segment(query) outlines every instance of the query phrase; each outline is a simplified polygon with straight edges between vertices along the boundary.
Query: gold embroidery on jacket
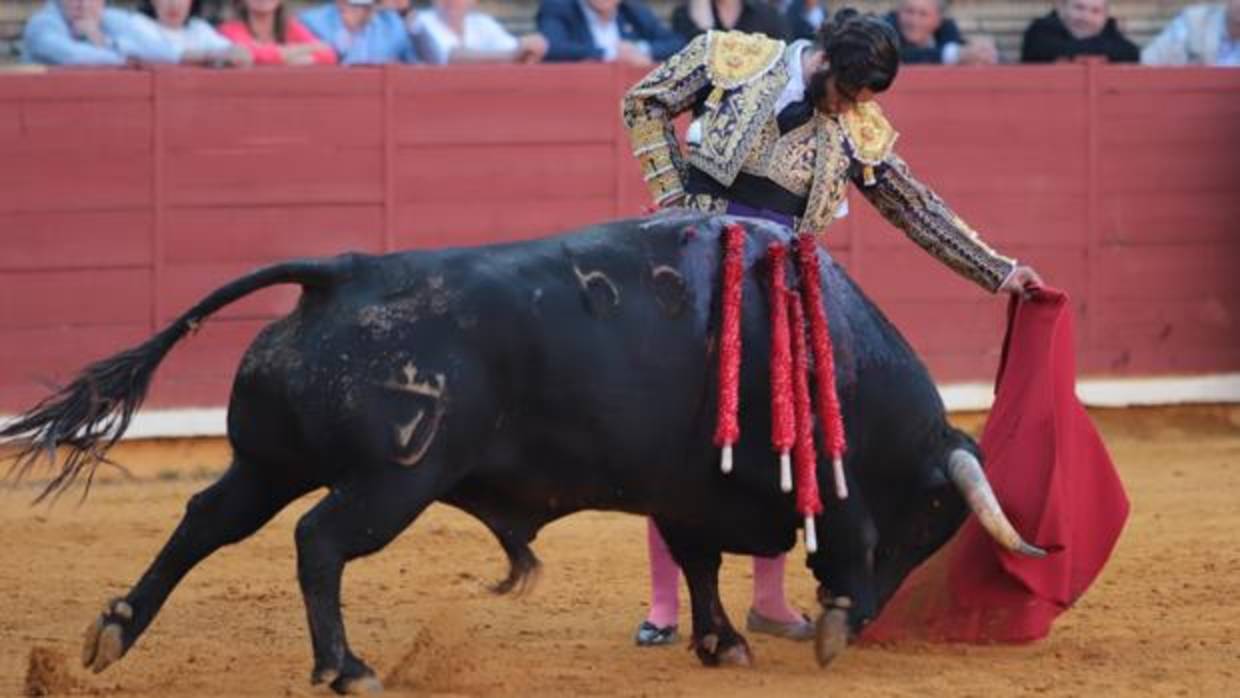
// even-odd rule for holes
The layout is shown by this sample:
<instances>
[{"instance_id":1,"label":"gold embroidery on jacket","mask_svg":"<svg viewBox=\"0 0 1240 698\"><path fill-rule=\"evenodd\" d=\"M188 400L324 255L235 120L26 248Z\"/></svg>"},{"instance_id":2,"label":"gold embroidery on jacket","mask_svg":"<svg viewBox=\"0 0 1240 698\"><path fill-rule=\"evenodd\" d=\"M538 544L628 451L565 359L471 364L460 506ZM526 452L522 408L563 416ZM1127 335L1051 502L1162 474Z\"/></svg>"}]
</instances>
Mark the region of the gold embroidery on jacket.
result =
<instances>
[{"instance_id":1,"label":"gold embroidery on jacket","mask_svg":"<svg viewBox=\"0 0 1240 698\"><path fill-rule=\"evenodd\" d=\"M816 157L813 182L810 187L806 210L799 232L822 232L835 220L835 212L846 196L850 162L848 150L845 144L843 130L836 120L816 112L813 121L816 126L814 133Z\"/></svg>"},{"instance_id":2,"label":"gold embroidery on jacket","mask_svg":"<svg viewBox=\"0 0 1240 698\"><path fill-rule=\"evenodd\" d=\"M838 117L843 126L854 156L862 164L863 182L867 187L875 184L874 170L891 152L898 135L885 118L879 105L874 100L855 104L853 108Z\"/></svg>"},{"instance_id":3,"label":"gold embroidery on jacket","mask_svg":"<svg viewBox=\"0 0 1240 698\"><path fill-rule=\"evenodd\" d=\"M683 49L655 68L626 94L622 102L622 118L628 129L634 152L642 167L644 176L657 205L665 205L683 194L682 176L684 165L672 122L674 116L691 108L699 91L709 83L705 65L707 37L703 35L692 41Z\"/></svg>"},{"instance_id":4,"label":"gold embroidery on jacket","mask_svg":"<svg viewBox=\"0 0 1240 698\"><path fill-rule=\"evenodd\" d=\"M724 90L731 90L740 87L771 70L783 57L785 45L782 41L774 40L762 35L728 31L709 31L708 35L709 73L711 85Z\"/></svg>"},{"instance_id":5,"label":"gold embroidery on jacket","mask_svg":"<svg viewBox=\"0 0 1240 698\"><path fill-rule=\"evenodd\" d=\"M863 194L887 220L900 229L917 244L963 276L992 291L997 290L1016 263L992 249L930 189L915 179L904 162L893 153L888 156L874 185L860 188Z\"/></svg>"}]
</instances>

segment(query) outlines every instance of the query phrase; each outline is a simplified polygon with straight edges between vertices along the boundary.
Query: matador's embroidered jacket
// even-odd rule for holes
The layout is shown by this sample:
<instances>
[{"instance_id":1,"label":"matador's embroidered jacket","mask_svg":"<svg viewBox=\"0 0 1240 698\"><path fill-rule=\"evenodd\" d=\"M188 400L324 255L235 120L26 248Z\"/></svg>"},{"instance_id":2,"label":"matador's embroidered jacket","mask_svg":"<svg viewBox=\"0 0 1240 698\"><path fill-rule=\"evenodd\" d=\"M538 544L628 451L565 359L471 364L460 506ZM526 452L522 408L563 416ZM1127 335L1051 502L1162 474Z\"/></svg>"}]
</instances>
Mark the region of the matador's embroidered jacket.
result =
<instances>
[{"instance_id":1,"label":"matador's embroidered jacket","mask_svg":"<svg viewBox=\"0 0 1240 698\"><path fill-rule=\"evenodd\" d=\"M786 132L775 104L799 68L805 41L792 44L735 32L707 32L651 72L625 95L622 114L648 184L658 205L677 204L709 211L725 211L729 202L724 196L686 190L686 178L708 176L726 190L739 180L776 184L778 193L802 198L805 207L796 220L798 231L820 232L830 224L851 180L884 217L930 253L967 278L994 292L1014 268L1015 262L989 248L934 192L914 179L905 163L892 151L897 135L874 101L861 103L845 115L829 116L817 111ZM699 116L700 137L689 144L687 156L682 155L671 120L689 109Z\"/></svg>"}]
</instances>

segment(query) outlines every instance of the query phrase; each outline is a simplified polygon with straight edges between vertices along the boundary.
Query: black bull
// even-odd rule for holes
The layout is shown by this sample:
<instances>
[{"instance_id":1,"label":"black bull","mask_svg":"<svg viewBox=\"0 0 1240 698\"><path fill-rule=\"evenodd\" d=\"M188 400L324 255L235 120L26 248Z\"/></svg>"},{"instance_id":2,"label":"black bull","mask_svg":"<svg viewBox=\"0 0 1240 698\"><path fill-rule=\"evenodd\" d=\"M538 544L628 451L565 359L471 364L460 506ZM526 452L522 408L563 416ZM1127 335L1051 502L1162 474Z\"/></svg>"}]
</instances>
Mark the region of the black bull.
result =
<instances>
[{"instance_id":1,"label":"black bull","mask_svg":"<svg viewBox=\"0 0 1240 698\"><path fill-rule=\"evenodd\" d=\"M791 495L779 491L776 457L770 446L766 246L791 238L787 229L746 220L741 427L734 472L723 476L712 440L717 395L714 347L720 230L731 219L670 213L654 218L610 223L558 238L492 247L297 261L268 267L221 287L144 344L87 367L75 380L0 432L18 456L19 477L44 453L63 446L69 457L44 493L57 492L94 466L127 425L160 361L173 345L217 309L265 286L294 282L304 289L296 310L265 328L246 353L235 380L227 418L234 461L221 479L192 498L182 521L154 562L125 597L111 601L88 631L82 660L97 672L120 658L145 630L182 576L216 549L251 535L293 499L323 486L329 491L297 524L298 576L308 614L315 661L312 678L343 692L375 687L374 673L348 648L340 608L340 579L346 562L380 550L437 500L479 518L500 541L512 564L499 592L518 587L539 564L527 545L547 522L589 508L652 515L687 577L692 599L693 645L703 663L748 662L748 648L723 611L716 586L722 552L769 556L792 548L799 523ZM850 498L835 499L828 464L819 470L825 512L816 521L824 542L807 563L821 586L817 656L825 663L879 610L910 571L956 532L971 506L1005 546L1023 547L995 504L978 466L976 444L946 422L942 403L923 365L894 328L825 254L821 266L848 442L846 465Z\"/></svg>"}]
</instances>

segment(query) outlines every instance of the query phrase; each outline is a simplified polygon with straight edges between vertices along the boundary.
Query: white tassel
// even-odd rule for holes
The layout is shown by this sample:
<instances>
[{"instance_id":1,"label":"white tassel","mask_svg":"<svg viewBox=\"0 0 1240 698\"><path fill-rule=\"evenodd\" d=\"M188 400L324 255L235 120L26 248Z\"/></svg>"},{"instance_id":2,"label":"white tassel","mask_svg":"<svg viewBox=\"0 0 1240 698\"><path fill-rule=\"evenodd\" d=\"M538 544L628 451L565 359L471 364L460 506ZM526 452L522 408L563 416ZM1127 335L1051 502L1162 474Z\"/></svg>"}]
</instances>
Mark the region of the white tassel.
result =
<instances>
[{"instance_id":1,"label":"white tassel","mask_svg":"<svg viewBox=\"0 0 1240 698\"><path fill-rule=\"evenodd\" d=\"M806 552L813 553L817 552L818 546L815 524L813 515L805 515L804 533Z\"/></svg>"},{"instance_id":2,"label":"white tassel","mask_svg":"<svg viewBox=\"0 0 1240 698\"><path fill-rule=\"evenodd\" d=\"M723 446L721 450L721 457L720 466L723 474L728 474L732 472L733 468L733 455L732 446L729 444Z\"/></svg>"},{"instance_id":3,"label":"white tassel","mask_svg":"<svg viewBox=\"0 0 1240 698\"><path fill-rule=\"evenodd\" d=\"M844 474L842 459L838 456L833 459L833 471L836 491L838 499L847 499L848 495L848 490Z\"/></svg>"},{"instance_id":4,"label":"white tassel","mask_svg":"<svg viewBox=\"0 0 1240 698\"><path fill-rule=\"evenodd\" d=\"M793 486L790 456L786 450L780 453L780 488L782 492L787 493L792 492Z\"/></svg>"}]
</instances>

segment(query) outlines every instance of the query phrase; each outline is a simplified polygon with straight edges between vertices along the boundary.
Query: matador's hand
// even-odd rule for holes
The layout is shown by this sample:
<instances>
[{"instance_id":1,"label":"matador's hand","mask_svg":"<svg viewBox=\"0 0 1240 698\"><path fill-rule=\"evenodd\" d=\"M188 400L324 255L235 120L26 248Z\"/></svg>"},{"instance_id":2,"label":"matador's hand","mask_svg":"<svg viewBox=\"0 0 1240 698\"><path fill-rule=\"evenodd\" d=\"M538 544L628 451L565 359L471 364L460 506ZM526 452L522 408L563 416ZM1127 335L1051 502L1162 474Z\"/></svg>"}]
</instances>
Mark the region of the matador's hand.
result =
<instances>
[{"instance_id":1,"label":"matador's hand","mask_svg":"<svg viewBox=\"0 0 1240 698\"><path fill-rule=\"evenodd\" d=\"M1036 271L1031 267L1023 265L1017 265L998 289L1014 294L1020 294L1023 298L1028 299L1043 286L1043 281Z\"/></svg>"}]
</instances>

